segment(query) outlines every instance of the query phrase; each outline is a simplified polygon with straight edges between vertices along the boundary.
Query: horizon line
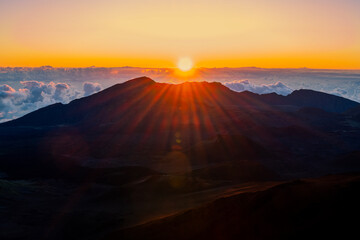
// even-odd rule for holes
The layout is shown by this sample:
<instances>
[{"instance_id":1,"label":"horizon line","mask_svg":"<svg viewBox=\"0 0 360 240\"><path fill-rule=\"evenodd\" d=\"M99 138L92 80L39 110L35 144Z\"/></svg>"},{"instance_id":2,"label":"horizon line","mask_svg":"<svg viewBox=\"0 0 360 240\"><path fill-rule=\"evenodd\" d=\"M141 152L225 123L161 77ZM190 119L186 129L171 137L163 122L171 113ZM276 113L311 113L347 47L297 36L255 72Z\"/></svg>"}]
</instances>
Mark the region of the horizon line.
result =
<instances>
[{"instance_id":1,"label":"horizon line","mask_svg":"<svg viewBox=\"0 0 360 240\"><path fill-rule=\"evenodd\" d=\"M114 66L110 67L98 66L76 67L66 67L62 66L56 67L49 65L42 65L40 66L0 66L0 68L43 68L45 67L57 69L76 69L97 68L104 68L108 69L117 68L132 68L151 69L179 69L176 67L152 67L130 66ZM262 67L252 66L232 67L228 67L224 66L222 67L193 67L193 69L237 69L246 68L267 69L277 69L281 70L290 69L299 69L318 70L346 70L353 71L360 70L360 68L321 68L299 67Z\"/></svg>"}]
</instances>

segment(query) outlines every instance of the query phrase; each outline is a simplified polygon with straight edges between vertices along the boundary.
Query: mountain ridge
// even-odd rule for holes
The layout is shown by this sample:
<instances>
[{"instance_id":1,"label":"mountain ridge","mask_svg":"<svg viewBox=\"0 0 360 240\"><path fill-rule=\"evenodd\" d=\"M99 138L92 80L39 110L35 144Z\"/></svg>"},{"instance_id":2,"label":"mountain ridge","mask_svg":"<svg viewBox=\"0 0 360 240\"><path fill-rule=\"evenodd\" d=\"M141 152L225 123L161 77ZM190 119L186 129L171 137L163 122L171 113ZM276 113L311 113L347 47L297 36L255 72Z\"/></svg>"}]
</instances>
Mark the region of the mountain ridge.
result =
<instances>
[{"instance_id":1,"label":"mountain ridge","mask_svg":"<svg viewBox=\"0 0 360 240\"><path fill-rule=\"evenodd\" d=\"M305 107L315 107L330 112L341 113L360 105L359 103L337 96L311 90L297 90L287 96L283 96L272 93L261 95L245 91L240 93L232 91L220 83L216 82L187 82L179 84L156 83L154 80L144 76L127 81L123 83L116 84L98 93L89 96L74 100L70 103L61 105L57 103L35 111L17 119L1 124L0 126L19 126L23 124L25 126L37 125L66 124L75 124L79 121L82 121L89 111L92 111L101 104L105 104L102 108L111 105L124 105L126 101L131 101L135 98L147 98L152 101L150 94L156 97L166 97L165 101L169 101L175 104L174 101L180 101L189 104L195 104L199 101L220 105L235 105L246 109L250 106L260 107L268 109L278 105L281 106L288 105L300 108ZM182 99L174 99L175 94L180 94ZM163 96L156 96L156 94L163 94ZM171 95L165 95L167 91ZM141 99L137 100L141 103ZM162 99L157 100L162 102ZM75 118L71 119L72 115Z\"/></svg>"}]
</instances>

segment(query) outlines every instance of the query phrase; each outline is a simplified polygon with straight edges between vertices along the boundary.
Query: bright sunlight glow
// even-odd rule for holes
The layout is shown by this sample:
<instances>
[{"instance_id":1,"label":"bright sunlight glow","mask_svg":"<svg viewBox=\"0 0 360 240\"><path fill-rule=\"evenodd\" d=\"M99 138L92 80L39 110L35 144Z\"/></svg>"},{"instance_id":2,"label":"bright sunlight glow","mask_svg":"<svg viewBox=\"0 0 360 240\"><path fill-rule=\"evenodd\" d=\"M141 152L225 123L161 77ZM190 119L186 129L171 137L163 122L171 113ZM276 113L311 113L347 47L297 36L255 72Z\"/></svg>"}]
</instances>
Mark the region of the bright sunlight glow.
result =
<instances>
[{"instance_id":1,"label":"bright sunlight glow","mask_svg":"<svg viewBox=\"0 0 360 240\"><path fill-rule=\"evenodd\" d=\"M182 58L180 58L177 65L180 70L185 72L191 70L193 66L193 63L191 59L186 57Z\"/></svg>"}]
</instances>

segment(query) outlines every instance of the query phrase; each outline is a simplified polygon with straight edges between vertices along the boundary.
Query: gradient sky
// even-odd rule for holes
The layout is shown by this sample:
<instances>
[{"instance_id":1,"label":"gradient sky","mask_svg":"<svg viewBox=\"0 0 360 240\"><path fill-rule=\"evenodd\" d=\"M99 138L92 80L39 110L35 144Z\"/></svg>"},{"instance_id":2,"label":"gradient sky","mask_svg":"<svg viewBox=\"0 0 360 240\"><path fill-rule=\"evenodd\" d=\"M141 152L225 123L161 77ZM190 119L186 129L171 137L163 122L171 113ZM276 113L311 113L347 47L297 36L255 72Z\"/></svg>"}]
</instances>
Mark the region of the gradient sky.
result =
<instances>
[{"instance_id":1,"label":"gradient sky","mask_svg":"<svg viewBox=\"0 0 360 240\"><path fill-rule=\"evenodd\" d=\"M0 66L33 66L50 65L58 67L115 66L174 67L179 58L185 56L192 58L197 67L239 67L246 66L269 67L295 67L360 69L360 0L254 0L250 1L230 0L217 1L213 0L184 0L180 1L162 0L136 0L126 1L104 0L100 1L90 0L0 0Z\"/></svg>"}]
</instances>

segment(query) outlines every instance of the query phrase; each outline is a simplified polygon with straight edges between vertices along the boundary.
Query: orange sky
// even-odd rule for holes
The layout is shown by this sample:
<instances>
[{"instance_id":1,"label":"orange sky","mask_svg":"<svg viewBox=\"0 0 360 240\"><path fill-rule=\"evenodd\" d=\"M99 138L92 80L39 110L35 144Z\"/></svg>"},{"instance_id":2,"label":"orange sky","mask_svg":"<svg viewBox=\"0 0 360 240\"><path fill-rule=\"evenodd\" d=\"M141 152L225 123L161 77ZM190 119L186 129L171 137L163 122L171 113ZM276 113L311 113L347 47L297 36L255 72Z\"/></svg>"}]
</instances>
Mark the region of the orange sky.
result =
<instances>
[{"instance_id":1,"label":"orange sky","mask_svg":"<svg viewBox=\"0 0 360 240\"><path fill-rule=\"evenodd\" d=\"M162 67L175 67L179 57L191 57L196 67L239 67L246 66L269 67L296 67L360 69L360 0L304 0L300 1L290 0L265 0L251 1L227 0L223 1L209 0L205 1L193 0L174 1L168 0L137 0L127 1L105 0L101 1L89 0L18 0L6 1L0 0L0 66L32 66L51 65L56 67L119 66Z\"/></svg>"}]
</instances>

